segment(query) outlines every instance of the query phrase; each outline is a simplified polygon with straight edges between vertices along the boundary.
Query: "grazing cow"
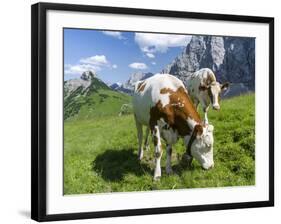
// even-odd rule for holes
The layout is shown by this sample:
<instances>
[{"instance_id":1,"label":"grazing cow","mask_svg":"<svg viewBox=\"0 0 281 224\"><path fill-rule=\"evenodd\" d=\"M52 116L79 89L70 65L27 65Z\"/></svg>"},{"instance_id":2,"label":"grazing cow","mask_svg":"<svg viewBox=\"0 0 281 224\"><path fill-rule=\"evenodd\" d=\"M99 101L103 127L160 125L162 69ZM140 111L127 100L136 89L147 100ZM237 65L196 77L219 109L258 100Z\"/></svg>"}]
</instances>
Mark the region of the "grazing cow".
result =
<instances>
[{"instance_id":1,"label":"grazing cow","mask_svg":"<svg viewBox=\"0 0 281 224\"><path fill-rule=\"evenodd\" d=\"M211 69L206 68L202 68L191 75L187 81L186 80L186 85L189 95L194 103L195 107L197 108L199 103L201 104L204 114L204 123L208 123L207 113L211 102L213 109L218 110L220 109L219 100L220 102L220 96L221 92L227 90L228 86L229 88L229 83L220 84L220 83L216 81L216 78L214 74Z\"/></svg>"},{"instance_id":2,"label":"grazing cow","mask_svg":"<svg viewBox=\"0 0 281 224\"><path fill-rule=\"evenodd\" d=\"M156 165L154 173L154 180L161 178L161 169L160 162L162 154L161 137L166 141L167 146L166 150L167 154L166 171L168 174L172 173L171 164L172 145L176 143L179 137L183 137L186 149L185 158L190 164L193 156L198 161L204 169L208 169L214 166L213 157L213 125L203 125L199 115L188 95L182 81L171 75L167 74L157 74L136 84L133 99L133 108L138 135L139 151L139 159L141 159L143 155L142 140L143 137L142 130L143 125L148 127L152 134L153 141L155 148L155 161Z\"/></svg>"}]
</instances>

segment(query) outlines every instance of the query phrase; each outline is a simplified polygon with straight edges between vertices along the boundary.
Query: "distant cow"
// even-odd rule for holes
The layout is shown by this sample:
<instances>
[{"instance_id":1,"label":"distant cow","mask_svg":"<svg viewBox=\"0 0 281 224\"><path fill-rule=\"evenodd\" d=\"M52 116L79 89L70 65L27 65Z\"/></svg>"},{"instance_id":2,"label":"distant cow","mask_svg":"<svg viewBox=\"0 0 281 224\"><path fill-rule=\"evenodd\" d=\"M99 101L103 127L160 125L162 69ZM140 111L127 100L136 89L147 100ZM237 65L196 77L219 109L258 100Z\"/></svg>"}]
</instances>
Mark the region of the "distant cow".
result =
<instances>
[{"instance_id":1,"label":"distant cow","mask_svg":"<svg viewBox=\"0 0 281 224\"><path fill-rule=\"evenodd\" d=\"M205 123L208 123L207 113L211 102L213 109L217 110L221 109L219 104L221 92L227 90L228 86L229 88L229 83L220 84L220 83L216 81L216 79L215 75L211 69L207 68L202 68L191 75L186 82L186 85L189 95L194 103L195 107L197 108L199 103L201 104L204 114L204 119Z\"/></svg>"},{"instance_id":2,"label":"distant cow","mask_svg":"<svg viewBox=\"0 0 281 224\"><path fill-rule=\"evenodd\" d=\"M139 152L139 159L141 159L143 155L142 140L143 136L142 129L143 125L148 127L152 134L153 141L155 148L155 159L156 165L154 175L155 180L161 178L161 169L160 162L162 154L162 148L160 139L161 137L167 142L167 156L166 171L168 174L172 173L171 164L172 145L176 143L179 137L183 137L186 149L185 157L190 163L193 157L198 161L204 169L208 169L214 166L213 155L213 125L203 125L199 115L188 95L182 81L171 75L167 74L157 74L149 78L136 84L133 99L133 110L138 134Z\"/></svg>"}]
</instances>

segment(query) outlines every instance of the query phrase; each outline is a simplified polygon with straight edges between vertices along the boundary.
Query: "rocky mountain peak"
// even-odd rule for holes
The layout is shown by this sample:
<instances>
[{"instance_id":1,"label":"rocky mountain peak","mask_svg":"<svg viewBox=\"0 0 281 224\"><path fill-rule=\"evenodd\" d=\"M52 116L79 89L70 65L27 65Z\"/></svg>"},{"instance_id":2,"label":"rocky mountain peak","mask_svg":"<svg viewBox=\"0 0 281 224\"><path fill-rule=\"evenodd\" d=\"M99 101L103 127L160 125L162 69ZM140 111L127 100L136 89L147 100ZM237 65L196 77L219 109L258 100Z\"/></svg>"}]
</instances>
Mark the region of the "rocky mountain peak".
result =
<instances>
[{"instance_id":1,"label":"rocky mountain peak","mask_svg":"<svg viewBox=\"0 0 281 224\"><path fill-rule=\"evenodd\" d=\"M123 85L119 82L115 82L117 83L114 83L108 86L112 89L116 89L121 87Z\"/></svg>"},{"instance_id":2,"label":"rocky mountain peak","mask_svg":"<svg viewBox=\"0 0 281 224\"><path fill-rule=\"evenodd\" d=\"M94 72L90 71L86 71L84 72L83 72L80 78L83 80L88 81L94 79L92 78L97 78L97 76Z\"/></svg>"},{"instance_id":3,"label":"rocky mountain peak","mask_svg":"<svg viewBox=\"0 0 281 224\"><path fill-rule=\"evenodd\" d=\"M139 71L137 72L136 72L132 74L131 75L127 82L126 83L130 85L132 85L138 81L145 79L153 75L152 73L144 73Z\"/></svg>"},{"instance_id":4,"label":"rocky mountain peak","mask_svg":"<svg viewBox=\"0 0 281 224\"><path fill-rule=\"evenodd\" d=\"M218 81L223 82L227 81L235 84L242 83L245 88L242 89L254 90L255 86L255 39L246 37L230 37L208 36L197 36L192 36L190 43L186 47L182 54L175 58L175 60L165 68L164 68L162 72L171 74L176 76L184 82L186 82L192 73L202 68L209 68L213 70L216 76ZM243 85L235 85L239 87Z\"/></svg>"},{"instance_id":5,"label":"rocky mountain peak","mask_svg":"<svg viewBox=\"0 0 281 224\"><path fill-rule=\"evenodd\" d=\"M143 80L152 76L153 76L153 73L144 73L139 71L137 72L136 72L132 74L131 75L129 79L121 86L126 89L133 90L134 88L135 83L141 80Z\"/></svg>"},{"instance_id":6,"label":"rocky mountain peak","mask_svg":"<svg viewBox=\"0 0 281 224\"><path fill-rule=\"evenodd\" d=\"M84 71L80 77L81 78L71 79L64 82L64 95L65 99L71 95L71 94L79 92L79 94L86 94L94 89L101 88L109 88L103 81L98 78L97 74L91 71Z\"/></svg>"},{"instance_id":7,"label":"rocky mountain peak","mask_svg":"<svg viewBox=\"0 0 281 224\"><path fill-rule=\"evenodd\" d=\"M112 83L114 84L110 85L110 88L116 91L122 92L130 95L132 94L134 90L134 86L136 82L146 79L154 75L152 74L154 73L144 73L139 71L130 75L129 79L124 83L123 84L119 83Z\"/></svg>"}]
</instances>

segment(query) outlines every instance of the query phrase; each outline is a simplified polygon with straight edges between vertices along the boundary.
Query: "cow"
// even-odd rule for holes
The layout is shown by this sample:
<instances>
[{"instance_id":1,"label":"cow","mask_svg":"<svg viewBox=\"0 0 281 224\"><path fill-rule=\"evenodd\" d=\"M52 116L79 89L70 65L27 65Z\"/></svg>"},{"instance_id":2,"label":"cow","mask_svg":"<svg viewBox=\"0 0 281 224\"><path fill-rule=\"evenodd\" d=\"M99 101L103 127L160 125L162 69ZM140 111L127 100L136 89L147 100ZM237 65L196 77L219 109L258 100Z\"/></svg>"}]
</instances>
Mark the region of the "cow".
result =
<instances>
[{"instance_id":1,"label":"cow","mask_svg":"<svg viewBox=\"0 0 281 224\"><path fill-rule=\"evenodd\" d=\"M172 75L166 74L157 74L147 79L139 82L135 86L134 92L132 100L134 116L137 130L138 140L138 155L140 160L143 155L143 149L142 145L143 139L143 132L142 127L145 126L149 128L146 134L146 141L150 130L152 137L155 150L155 161L154 180L159 180L161 176L161 168L160 164L162 152L161 136L165 141L167 146L166 149L167 154L166 169L167 175L172 173L171 163L172 147L178 140L180 136L183 138L186 151L183 157L187 160L188 164L191 164L193 156L199 162L204 169L209 169L214 166L213 155L213 126L209 124L203 124L201 119L192 102L182 81Z\"/></svg>"},{"instance_id":2,"label":"cow","mask_svg":"<svg viewBox=\"0 0 281 224\"><path fill-rule=\"evenodd\" d=\"M215 110L220 110L220 97L221 93L229 88L229 83L227 82L223 84L218 83L216 79L215 75L211 69L207 68L203 68L191 74L185 83L189 94L197 110L199 103L201 104L204 114L204 122L208 124L208 119L207 114L209 107L211 103L213 108Z\"/></svg>"}]
</instances>

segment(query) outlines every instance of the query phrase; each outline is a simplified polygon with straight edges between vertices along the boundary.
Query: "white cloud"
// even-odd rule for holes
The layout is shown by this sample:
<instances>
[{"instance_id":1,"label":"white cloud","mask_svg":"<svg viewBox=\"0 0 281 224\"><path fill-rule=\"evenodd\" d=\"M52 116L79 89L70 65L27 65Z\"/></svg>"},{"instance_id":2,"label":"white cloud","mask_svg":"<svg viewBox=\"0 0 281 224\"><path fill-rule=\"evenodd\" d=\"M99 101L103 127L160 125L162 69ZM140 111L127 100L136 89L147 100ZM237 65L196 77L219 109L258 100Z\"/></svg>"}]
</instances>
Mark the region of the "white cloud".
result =
<instances>
[{"instance_id":1,"label":"white cloud","mask_svg":"<svg viewBox=\"0 0 281 224\"><path fill-rule=\"evenodd\" d=\"M87 71L91 71L96 72L101 70L104 68L111 68L116 69L117 67L117 65L115 64L111 65L109 61L107 59L105 55L97 55L89 57L80 59L78 64L66 64L65 67L65 74L68 75L80 75L84 72Z\"/></svg>"},{"instance_id":2,"label":"white cloud","mask_svg":"<svg viewBox=\"0 0 281 224\"><path fill-rule=\"evenodd\" d=\"M95 72L100 71L100 67L95 66L90 64L80 64L72 65L69 64L65 65L65 75L81 75L83 72L87 71L91 71Z\"/></svg>"},{"instance_id":3,"label":"white cloud","mask_svg":"<svg viewBox=\"0 0 281 224\"><path fill-rule=\"evenodd\" d=\"M144 63L135 62L130 64L129 63L129 67L135 69L142 69L140 70L147 69L148 68L146 64Z\"/></svg>"},{"instance_id":4,"label":"white cloud","mask_svg":"<svg viewBox=\"0 0 281 224\"><path fill-rule=\"evenodd\" d=\"M135 36L135 41L139 46L141 50L142 51L146 53L152 53L159 52L163 53L167 51L169 47L180 47L185 46L190 42L191 36L187 35L164 34L145 33L136 33Z\"/></svg>"},{"instance_id":5,"label":"white cloud","mask_svg":"<svg viewBox=\"0 0 281 224\"><path fill-rule=\"evenodd\" d=\"M111 36L113 37L122 40L120 39L125 39L122 35L122 33L121 32L113 31L102 31L102 33L106 35Z\"/></svg>"},{"instance_id":6,"label":"white cloud","mask_svg":"<svg viewBox=\"0 0 281 224\"><path fill-rule=\"evenodd\" d=\"M87 57L89 58L84 58L80 59L80 63L87 64L91 64L97 66L104 66L109 65L109 63L107 59L106 60L106 56L102 55L94 55L96 56Z\"/></svg>"},{"instance_id":7,"label":"white cloud","mask_svg":"<svg viewBox=\"0 0 281 224\"><path fill-rule=\"evenodd\" d=\"M146 56L150 58L155 58L155 55L151 53L146 53Z\"/></svg>"},{"instance_id":8,"label":"white cloud","mask_svg":"<svg viewBox=\"0 0 281 224\"><path fill-rule=\"evenodd\" d=\"M154 62L151 62L152 65L156 65L156 62L152 61Z\"/></svg>"}]
</instances>

